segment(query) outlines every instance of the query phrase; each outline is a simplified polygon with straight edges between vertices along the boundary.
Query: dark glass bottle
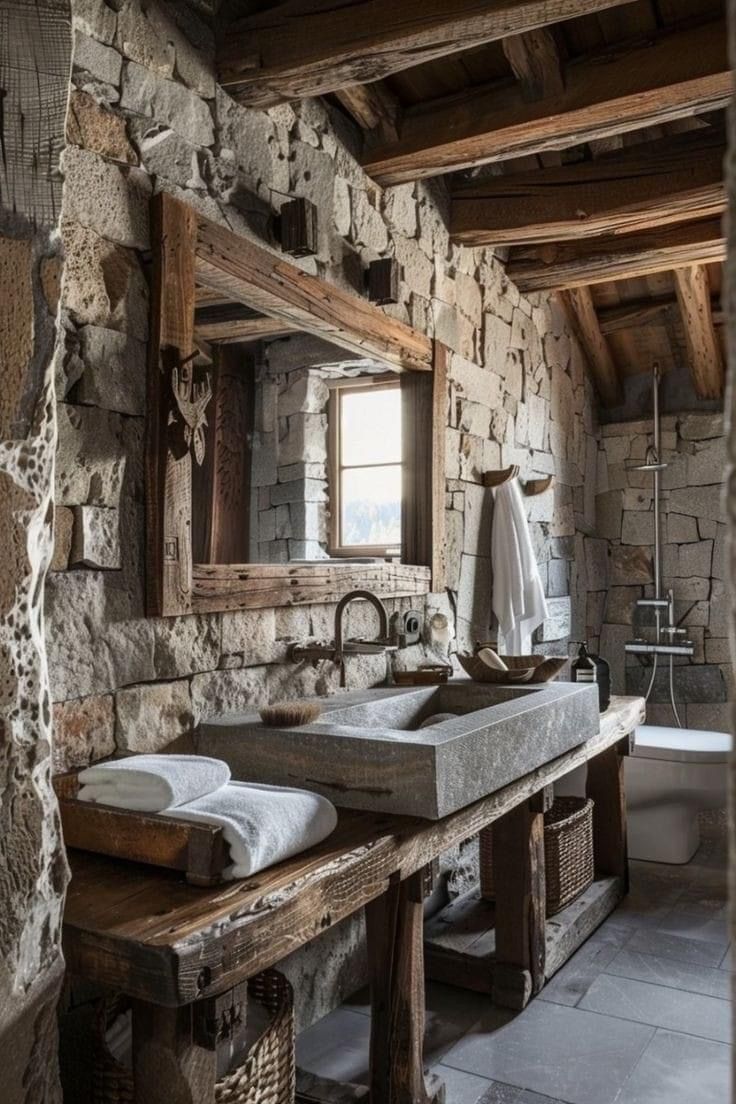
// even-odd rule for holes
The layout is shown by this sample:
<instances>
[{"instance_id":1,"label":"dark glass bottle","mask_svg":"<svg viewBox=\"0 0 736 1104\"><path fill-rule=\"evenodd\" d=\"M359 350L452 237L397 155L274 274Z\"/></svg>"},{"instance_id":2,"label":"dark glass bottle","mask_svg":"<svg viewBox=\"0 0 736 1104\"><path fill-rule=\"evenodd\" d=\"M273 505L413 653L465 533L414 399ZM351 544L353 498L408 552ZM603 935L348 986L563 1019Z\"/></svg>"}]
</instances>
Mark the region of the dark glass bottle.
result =
<instances>
[{"instance_id":1,"label":"dark glass bottle","mask_svg":"<svg viewBox=\"0 0 736 1104\"><path fill-rule=\"evenodd\" d=\"M573 642L579 644L577 656L571 665L572 681L582 683L595 683L597 680L597 668L595 663L587 651L587 641Z\"/></svg>"},{"instance_id":2,"label":"dark glass bottle","mask_svg":"<svg viewBox=\"0 0 736 1104\"><path fill-rule=\"evenodd\" d=\"M599 706L600 712L604 712L610 705L611 688L610 667L609 663L601 657L592 653L590 657L596 665L596 673L599 692Z\"/></svg>"}]
</instances>

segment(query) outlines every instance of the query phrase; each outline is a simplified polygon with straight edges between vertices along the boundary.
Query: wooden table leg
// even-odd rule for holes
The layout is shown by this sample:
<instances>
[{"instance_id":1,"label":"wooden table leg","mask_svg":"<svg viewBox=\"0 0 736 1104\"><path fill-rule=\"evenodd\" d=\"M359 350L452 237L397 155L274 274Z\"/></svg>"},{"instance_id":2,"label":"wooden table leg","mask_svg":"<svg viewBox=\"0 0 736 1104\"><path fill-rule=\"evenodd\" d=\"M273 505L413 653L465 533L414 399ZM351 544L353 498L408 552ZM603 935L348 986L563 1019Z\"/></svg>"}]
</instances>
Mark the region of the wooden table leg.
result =
<instances>
[{"instance_id":1,"label":"wooden table leg","mask_svg":"<svg viewBox=\"0 0 736 1104\"><path fill-rule=\"evenodd\" d=\"M137 1000L133 1005L133 1066L136 1104L215 1104L216 1052L194 1041L192 1006L168 1008Z\"/></svg>"},{"instance_id":2,"label":"wooden table leg","mask_svg":"<svg viewBox=\"0 0 736 1104\"><path fill-rule=\"evenodd\" d=\"M442 1081L434 1077L427 1083L423 1066L423 1043L425 1020L423 925L424 871L420 872L401 882L395 882L386 894L366 906L366 915L372 1007L370 1062L371 1068L371 1104L443 1104L445 1093Z\"/></svg>"},{"instance_id":3,"label":"wooden table leg","mask_svg":"<svg viewBox=\"0 0 736 1104\"><path fill-rule=\"evenodd\" d=\"M531 998L542 989L545 977L545 930L546 916L544 848L544 794L542 793L516 807L493 824L493 866L496 902L496 951L493 972L493 998L495 1003L517 1010L523 1009Z\"/></svg>"},{"instance_id":4,"label":"wooden table leg","mask_svg":"<svg viewBox=\"0 0 736 1104\"><path fill-rule=\"evenodd\" d=\"M624 757L628 753L629 737L610 747L588 762L586 793L594 801L593 820L594 854L597 874L622 877L624 892L628 892L628 863L626 829L626 807L624 781Z\"/></svg>"}]
</instances>

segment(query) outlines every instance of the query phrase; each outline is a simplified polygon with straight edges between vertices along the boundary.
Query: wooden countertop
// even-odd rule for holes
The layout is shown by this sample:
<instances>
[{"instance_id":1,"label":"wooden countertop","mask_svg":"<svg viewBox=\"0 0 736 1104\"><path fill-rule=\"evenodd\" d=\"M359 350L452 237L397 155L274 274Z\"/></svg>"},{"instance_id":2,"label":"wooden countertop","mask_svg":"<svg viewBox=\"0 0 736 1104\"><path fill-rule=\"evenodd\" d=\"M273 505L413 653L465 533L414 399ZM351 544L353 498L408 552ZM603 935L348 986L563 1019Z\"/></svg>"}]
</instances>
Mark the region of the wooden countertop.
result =
<instances>
[{"instance_id":1,"label":"wooden countertop","mask_svg":"<svg viewBox=\"0 0 736 1104\"><path fill-rule=\"evenodd\" d=\"M342 809L336 831L322 844L249 879L203 890L187 885L179 875L80 852L69 852L72 874L64 916L64 953L71 972L136 997L172 1007L215 994L266 968L385 892L394 880L407 878L452 846L467 839L535 793L627 736L644 718L644 699L615 696L601 720L600 733L584 744L456 813L437 821Z\"/></svg>"}]
</instances>

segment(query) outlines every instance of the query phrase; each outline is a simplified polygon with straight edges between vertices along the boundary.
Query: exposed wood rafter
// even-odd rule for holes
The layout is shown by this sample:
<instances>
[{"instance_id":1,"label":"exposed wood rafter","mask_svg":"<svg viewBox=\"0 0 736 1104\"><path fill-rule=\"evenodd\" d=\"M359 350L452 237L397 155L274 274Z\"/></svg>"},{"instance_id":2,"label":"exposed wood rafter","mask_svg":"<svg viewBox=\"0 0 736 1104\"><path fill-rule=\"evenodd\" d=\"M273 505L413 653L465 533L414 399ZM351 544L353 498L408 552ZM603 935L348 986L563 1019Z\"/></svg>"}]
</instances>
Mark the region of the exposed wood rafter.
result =
<instances>
[{"instance_id":1,"label":"exposed wood rafter","mask_svg":"<svg viewBox=\"0 0 736 1104\"><path fill-rule=\"evenodd\" d=\"M580 241L512 249L506 272L523 292L550 291L648 275L692 264L701 264L721 261L725 258L726 244L721 219L707 219L699 222L676 224L630 234L593 238Z\"/></svg>"},{"instance_id":2,"label":"exposed wood rafter","mask_svg":"<svg viewBox=\"0 0 736 1104\"><path fill-rule=\"evenodd\" d=\"M264 108L284 101L333 92L357 84L369 83L404 69L495 40L522 33L563 20L616 7L632 0L423 0L318 0L288 0L222 29L218 46L218 81L233 97L250 106Z\"/></svg>"},{"instance_id":3,"label":"exposed wood rafter","mask_svg":"<svg viewBox=\"0 0 736 1104\"><path fill-rule=\"evenodd\" d=\"M363 130L374 132L381 140L395 140L398 136L398 125L400 110L398 100L381 80L372 84L355 85L339 90L335 94L338 101Z\"/></svg>"},{"instance_id":4,"label":"exposed wood rafter","mask_svg":"<svg viewBox=\"0 0 736 1104\"><path fill-rule=\"evenodd\" d=\"M391 185L482 164L567 147L695 114L724 108L731 99L732 79L726 52L727 30L721 20L680 32L660 35L646 42L617 47L603 55L585 57L566 67L564 93L529 103L517 85L494 85L437 102L421 104L405 112L398 141L378 144L364 155L364 167L380 184Z\"/></svg>"},{"instance_id":5,"label":"exposed wood rafter","mask_svg":"<svg viewBox=\"0 0 736 1104\"><path fill-rule=\"evenodd\" d=\"M196 338L212 343L222 344L272 338L298 332L297 327L287 322L260 315L246 306L236 303L228 303L196 308L194 326Z\"/></svg>"},{"instance_id":6,"label":"exposed wood rafter","mask_svg":"<svg viewBox=\"0 0 736 1104\"><path fill-rule=\"evenodd\" d=\"M506 57L521 87L521 92L524 99L531 102L555 95L560 96L564 90L564 78L560 59L552 32L546 28L539 28L525 34L512 36L503 40L502 46Z\"/></svg>"},{"instance_id":7,"label":"exposed wood rafter","mask_svg":"<svg viewBox=\"0 0 736 1104\"><path fill-rule=\"evenodd\" d=\"M472 246L550 242L642 230L650 227L720 215L726 206L723 166L725 139L719 128L704 128L651 143L643 143L605 156L597 160L517 174L492 177L456 186L452 199L450 231L454 240Z\"/></svg>"},{"instance_id":8,"label":"exposed wood rafter","mask_svg":"<svg viewBox=\"0 0 736 1104\"><path fill-rule=\"evenodd\" d=\"M724 389L724 365L719 340L715 332L711 311L710 292L707 268L696 265L675 270L674 275L676 293L684 328L692 381L698 396L705 399L716 399L722 397Z\"/></svg>"},{"instance_id":9,"label":"exposed wood rafter","mask_svg":"<svg viewBox=\"0 0 736 1104\"><path fill-rule=\"evenodd\" d=\"M617 306L597 309L597 313L601 331L606 336L634 328L658 325L667 325L672 322L677 313L677 302L673 297L654 299L642 299Z\"/></svg>"},{"instance_id":10,"label":"exposed wood rafter","mask_svg":"<svg viewBox=\"0 0 736 1104\"><path fill-rule=\"evenodd\" d=\"M606 338L601 331L589 288L581 287L562 292L561 297L572 326L577 336L586 358L593 383L600 398L605 406L613 406L622 401L622 390L615 362Z\"/></svg>"}]
</instances>

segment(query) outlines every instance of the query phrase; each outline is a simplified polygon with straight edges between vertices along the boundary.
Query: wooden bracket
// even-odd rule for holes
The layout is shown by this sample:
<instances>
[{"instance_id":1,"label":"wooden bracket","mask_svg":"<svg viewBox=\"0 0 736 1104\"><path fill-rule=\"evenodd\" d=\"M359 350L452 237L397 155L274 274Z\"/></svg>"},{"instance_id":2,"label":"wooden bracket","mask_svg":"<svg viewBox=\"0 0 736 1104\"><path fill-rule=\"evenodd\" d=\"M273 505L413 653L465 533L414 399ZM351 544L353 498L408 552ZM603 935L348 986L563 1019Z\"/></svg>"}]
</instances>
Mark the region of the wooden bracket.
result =
<instances>
[{"instance_id":1,"label":"wooden bracket","mask_svg":"<svg viewBox=\"0 0 736 1104\"><path fill-rule=\"evenodd\" d=\"M194 1042L208 1050L215 1050L220 1043L230 1040L232 1051L245 1050L245 1039L247 1008L247 982L244 982L219 995L203 999L193 1004L192 1031Z\"/></svg>"},{"instance_id":2,"label":"wooden bracket","mask_svg":"<svg viewBox=\"0 0 736 1104\"><path fill-rule=\"evenodd\" d=\"M492 488L500 486L518 477L520 473L519 465L510 465L503 469L490 470L483 473L483 486ZM528 480L522 486L523 491L526 496L535 496L543 493L549 489L554 481L551 474L544 477Z\"/></svg>"}]
</instances>

